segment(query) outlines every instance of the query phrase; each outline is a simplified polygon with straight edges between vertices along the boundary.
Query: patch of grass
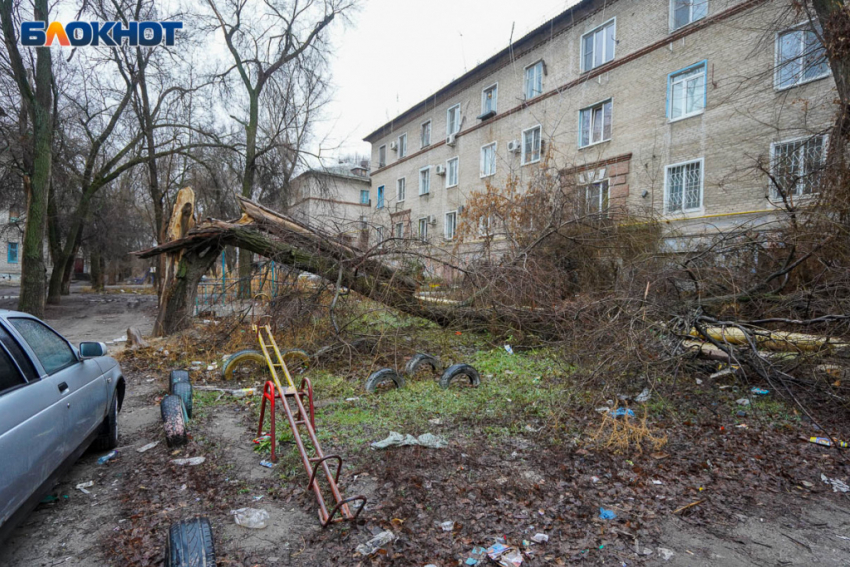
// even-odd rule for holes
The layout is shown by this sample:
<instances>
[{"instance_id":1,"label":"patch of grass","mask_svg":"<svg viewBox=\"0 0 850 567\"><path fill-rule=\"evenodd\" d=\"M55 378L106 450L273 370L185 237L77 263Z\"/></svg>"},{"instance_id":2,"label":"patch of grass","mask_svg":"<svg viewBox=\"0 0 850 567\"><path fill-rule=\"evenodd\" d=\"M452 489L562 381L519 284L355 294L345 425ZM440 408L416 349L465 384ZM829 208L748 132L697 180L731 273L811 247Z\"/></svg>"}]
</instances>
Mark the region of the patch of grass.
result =
<instances>
[{"instance_id":1,"label":"patch of grass","mask_svg":"<svg viewBox=\"0 0 850 567\"><path fill-rule=\"evenodd\" d=\"M209 415L210 410L218 406L224 405L233 400L228 394L219 391L201 390L193 390L193 416L196 418L202 418Z\"/></svg>"}]
</instances>

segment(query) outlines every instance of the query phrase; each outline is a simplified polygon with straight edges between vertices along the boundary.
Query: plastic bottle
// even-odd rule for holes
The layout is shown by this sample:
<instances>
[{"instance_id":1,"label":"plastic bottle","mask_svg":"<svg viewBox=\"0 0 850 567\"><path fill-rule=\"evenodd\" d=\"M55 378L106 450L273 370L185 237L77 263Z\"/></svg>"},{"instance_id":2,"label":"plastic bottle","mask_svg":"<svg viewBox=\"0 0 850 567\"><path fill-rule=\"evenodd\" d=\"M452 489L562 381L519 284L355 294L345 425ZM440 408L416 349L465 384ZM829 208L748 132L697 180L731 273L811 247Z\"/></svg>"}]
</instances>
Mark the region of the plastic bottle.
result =
<instances>
[{"instance_id":1,"label":"plastic bottle","mask_svg":"<svg viewBox=\"0 0 850 567\"><path fill-rule=\"evenodd\" d=\"M242 397L253 396L256 392L255 388L244 388L242 389L233 390L229 393L235 397L240 398Z\"/></svg>"},{"instance_id":2,"label":"plastic bottle","mask_svg":"<svg viewBox=\"0 0 850 567\"><path fill-rule=\"evenodd\" d=\"M98 465L102 465L106 463L110 460L117 456L118 454L116 450L114 450L109 453L101 457L97 460Z\"/></svg>"},{"instance_id":3,"label":"plastic bottle","mask_svg":"<svg viewBox=\"0 0 850 567\"><path fill-rule=\"evenodd\" d=\"M269 515L267 511L261 509L245 508L230 511L235 517L235 523L246 528L257 529L262 529L266 528Z\"/></svg>"}]
</instances>

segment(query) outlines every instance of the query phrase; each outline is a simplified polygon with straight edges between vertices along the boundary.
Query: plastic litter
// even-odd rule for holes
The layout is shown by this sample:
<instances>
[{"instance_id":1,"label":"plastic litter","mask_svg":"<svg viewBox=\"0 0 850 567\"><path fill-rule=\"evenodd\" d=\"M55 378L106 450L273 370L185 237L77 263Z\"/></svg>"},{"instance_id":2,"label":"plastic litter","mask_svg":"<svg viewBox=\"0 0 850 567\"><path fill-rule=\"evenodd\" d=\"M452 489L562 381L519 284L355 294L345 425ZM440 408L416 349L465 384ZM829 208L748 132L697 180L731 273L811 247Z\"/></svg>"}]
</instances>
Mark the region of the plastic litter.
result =
<instances>
[{"instance_id":1,"label":"plastic litter","mask_svg":"<svg viewBox=\"0 0 850 567\"><path fill-rule=\"evenodd\" d=\"M137 449L138 454L139 453L143 453L159 445L160 441L154 441L156 442L149 443Z\"/></svg>"},{"instance_id":2,"label":"plastic litter","mask_svg":"<svg viewBox=\"0 0 850 567\"><path fill-rule=\"evenodd\" d=\"M634 411L630 409L621 407L610 411L611 416L616 417L628 416L629 417L635 417Z\"/></svg>"},{"instance_id":3,"label":"plastic litter","mask_svg":"<svg viewBox=\"0 0 850 567\"><path fill-rule=\"evenodd\" d=\"M236 524L251 529L266 529L269 516L268 512L262 509L244 508L235 510L231 510L230 514L234 515Z\"/></svg>"},{"instance_id":4,"label":"plastic litter","mask_svg":"<svg viewBox=\"0 0 850 567\"><path fill-rule=\"evenodd\" d=\"M89 482L81 483L76 485L75 488L79 490L83 493L86 494L91 494L89 493L91 492L86 489L93 487L94 483L94 481L87 481Z\"/></svg>"},{"instance_id":5,"label":"plastic litter","mask_svg":"<svg viewBox=\"0 0 850 567\"><path fill-rule=\"evenodd\" d=\"M364 544L358 545L354 550L362 555L369 556L374 554L383 547L393 542L396 538L395 534L390 531L385 531L378 534L374 537Z\"/></svg>"},{"instance_id":6,"label":"plastic litter","mask_svg":"<svg viewBox=\"0 0 850 567\"><path fill-rule=\"evenodd\" d=\"M821 473L821 479L824 483L832 486L834 492L838 492L845 493L850 492L850 488L847 484L842 481L838 479L830 479L825 475Z\"/></svg>"},{"instance_id":7,"label":"plastic litter","mask_svg":"<svg viewBox=\"0 0 850 567\"><path fill-rule=\"evenodd\" d=\"M513 355L514 353L513 349L512 349L511 345L507 344L505 344L504 347L505 351L509 354Z\"/></svg>"},{"instance_id":8,"label":"plastic litter","mask_svg":"<svg viewBox=\"0 0 850 567\"><path fill-rule=\"evenodd\" d=\"M616 514L614 511L605 509L604 508L600 508L599 518L603 520L611 520L616 518Z\"/></svg>"},{"instance_id":9,"label":"plastic litter","mask_svg":"<svg viewBox=\"0 0 850 567\"><path fill-rule=\"evenodd\" d=\"M497 564L503 567L517 567L521 565L523 561L522 555L518 550L503 543L497 543L486 550L488 557Z\"/></svg>"},{"instance_id":10,"label":"plastic litter","mask_svg":"<svg viewBox=\"0 0 850 567\"><path fill-rule=\"evenodd\" d=\"M750 405L750 400L746 398L743 398L736 400L737 405L748 406Z\"/></svg>"},{"instance_id":11,"label":"plastic litter","mask_svg":"<svg viewBox=\"0 0 850 567\"><path fill-rule=\"evenodd\" d=\"M665 561L669 561L675 554L672 550L664 548L659 547L657 550L661 558Z\"/></svg>"},{"instance_id":12,"label":"plastic litter","mask_svg":"<svg viewBox=\"0 0 850 567\"><path fill-rule=\"evenodd\" d=\"M181 466L196 466L201 464L205 462L205 457L197 457L177 459L173 459L171 462L176 465Z\"/></svg>"},{"instance_id":13,"label":"plastic litter","mask_svg":"<svg viewBox=\"0 0 850 567\"><path fill-rule=\"evenodd\" d=\"M265 441L269 441L271 440L271 436L267 434L264 434L260 436L253 439L253 443L256 444L260 444L264 442Z\"/></svg>"},{"instance_id":14,"label":"plastic litter","mask_svg":"<svg viewBox=\"0 0 850 567\"><path fill-rule=\"evenodd\" d=\"M274 468L274 464L270 461L266 460L262 460L259 464L264 467L267 468L272 469Z\"/></svg>"},{"instance_id":15,"label":"plastic litter","mask_svg":"<svg viewBox=\"0 0 850 567\"><path fill-rule=\"evenodd\" d=\"M60 500L60 497L55 495L48 495L43 498L40 502L41 503L51 503ZM64 499L69 499L69 495L62 495L61 498Z\"/></svg>"},{"instance_id":16,"label":"plastic litter","mask_svg":"<svg viewBox=\"0 0 850 567\"><path fill-rule=\"evenodd\" d=\"M549 538L548 534L538 533L533 536L532 536L531 540L537 543L544 543L548 542Z\"/></svg>"},{"instance_id":17,"label":"plastic litter","mask_svg":"<svg viewBox=\"0 0 850 567\"><path fill-rule=\"evenodd\" d=\"M439 449L445 448L448 444L444 438L429 433L421 434L418 438L409 434L405 435L400 433L391 431L389 436L383 440L372 443L371 447L375 449L383 449L394 446L399 446L416 445L428 448Z\"/></svg>"},{"instance_id":18,"label":"plastic litter","mask_svg":"<svg viewBox=\"0 0 850 567\"><path fill-rule=\"evenodd\" d=\"M765 395L769 394L769 390L756 387L751 388L751 393L757 395Z\"/></svg>"},{"instance_id":19,"label":"plastic litter","mask_svg":"<svg viewBox=\"0 0 850 567\"><path fill-rule=\"evenodd\" d=\"M102 465L106 463L117 456L118 452L114 450L101 457L96 461L100 465Z\"/></svg>"},{"instance_id":20,"label":"plastic litter","mask_svg":"<svg viewBox=\"0 0 850 567\"><path fill-rule=\"evenodd\" d=\"M811 437L807 438L803 437L802 439L804 439L812 443L824 446L830 447L834 444L831 439L824 437ZM846 442L842 441L838 441L837 445L842 448L848 448L850 445Z\"/></svg>"},{"instance_id":21,"label":"plastic litter","mask_svg":"<svg viewBox=\"0 0 850 567\"><path fill-rule=\"evenodd\" d=\"M440 524L441 529L446 532L451 532L454 528L454 521L445 521Z\"/></svg>"},{"instance_id":22,"label":"plastic litter","mask_svg":"<svg viewBox=\"0 0 850 567\"><path fill-rule=\"evenodd\" d=\"M252 396L256 393L256 388L243 388L241 389L230 390L230 394L233 396L239 398L243 397Z\"/></svg>"},{"instance_id":23,"label":"plastic litter","mask_svg":"<svg viewBox=\"0 0 850 567\"><path fill-rule=\"evenodd\" d=\"M649 401L651 397L651 392L649 388L645 388L643 391L634 398L634 401L642 403Z\"/></svg>"}]
</instances>

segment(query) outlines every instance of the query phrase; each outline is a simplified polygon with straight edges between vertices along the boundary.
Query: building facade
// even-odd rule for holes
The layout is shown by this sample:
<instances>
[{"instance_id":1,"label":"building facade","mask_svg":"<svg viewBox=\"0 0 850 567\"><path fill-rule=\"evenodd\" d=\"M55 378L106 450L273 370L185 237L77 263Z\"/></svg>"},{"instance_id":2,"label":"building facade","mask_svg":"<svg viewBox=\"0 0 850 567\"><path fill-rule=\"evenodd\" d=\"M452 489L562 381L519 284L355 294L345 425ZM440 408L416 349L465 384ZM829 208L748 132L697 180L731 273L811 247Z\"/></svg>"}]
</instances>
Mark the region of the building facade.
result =
<instances>
[{"instance_id":1,"label":"building facade","mask_svg":"<svg viewBox=\"0 0 850 567\"><path fill-rule=\"evenodd\" d=\"M372 146L372 197L376 202L376 224L398 236L416 236L444 246L454 240L468 197L489 185L502 186L512 181L520 188L532 183L544 163L571 180L589 212L602 213L615 207L655 212L672 233L693 237L724 229L762 223L774 218L781 204L768 172L799 200L817 190L812 176L825 155L828 131L835 117L834 86L815 28L783 0L583 0L365 137Z\"/></svg>"},{"instance_id":2,"label":"building facade","mask_svg":"<svg viewBox=\"0 0 850 567\"><path fill-rule=\"evenodd\" d=\"M22 247L25 225L20 213L16 207L12 207L2 213L5 217L0 221L0 282L19 282L21 275Z\"/></svg>"}]
</instances>

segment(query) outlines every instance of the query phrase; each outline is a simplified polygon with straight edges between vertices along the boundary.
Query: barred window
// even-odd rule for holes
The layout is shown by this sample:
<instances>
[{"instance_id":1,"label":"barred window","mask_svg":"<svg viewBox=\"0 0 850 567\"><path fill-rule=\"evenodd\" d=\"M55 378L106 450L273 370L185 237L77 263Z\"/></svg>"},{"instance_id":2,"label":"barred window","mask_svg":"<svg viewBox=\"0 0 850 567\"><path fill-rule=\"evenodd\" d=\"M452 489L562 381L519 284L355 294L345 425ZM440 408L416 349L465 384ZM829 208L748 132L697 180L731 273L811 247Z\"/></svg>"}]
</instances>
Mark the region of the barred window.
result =
<instances>
[{"instance_id":1,"label":"barred window","mask_svg":"<svg viewBox=\"0 0 850 567\"><path fill-rule=\"evenodd\" d=\"M773 177L772 192L775 198L783 194L787 196L796 196L813 194L818 192L818 183L825 156L826 142L826 135L819 135L808 138L776 143L772 144L771 153L771 168Z\"/></svg>"},{"instance_id":2,"label":"barred window","mask_svg":"<svg viewBox=\"0 0 850 567\"><path fill-rule=\"evenodd\" d=\"M665 184L665 211L669 213L682 212L699 209L702 204L703 179L702 172L702 160L689 162L675 165L667 166Z\"/></svg>"}]
</instances>

